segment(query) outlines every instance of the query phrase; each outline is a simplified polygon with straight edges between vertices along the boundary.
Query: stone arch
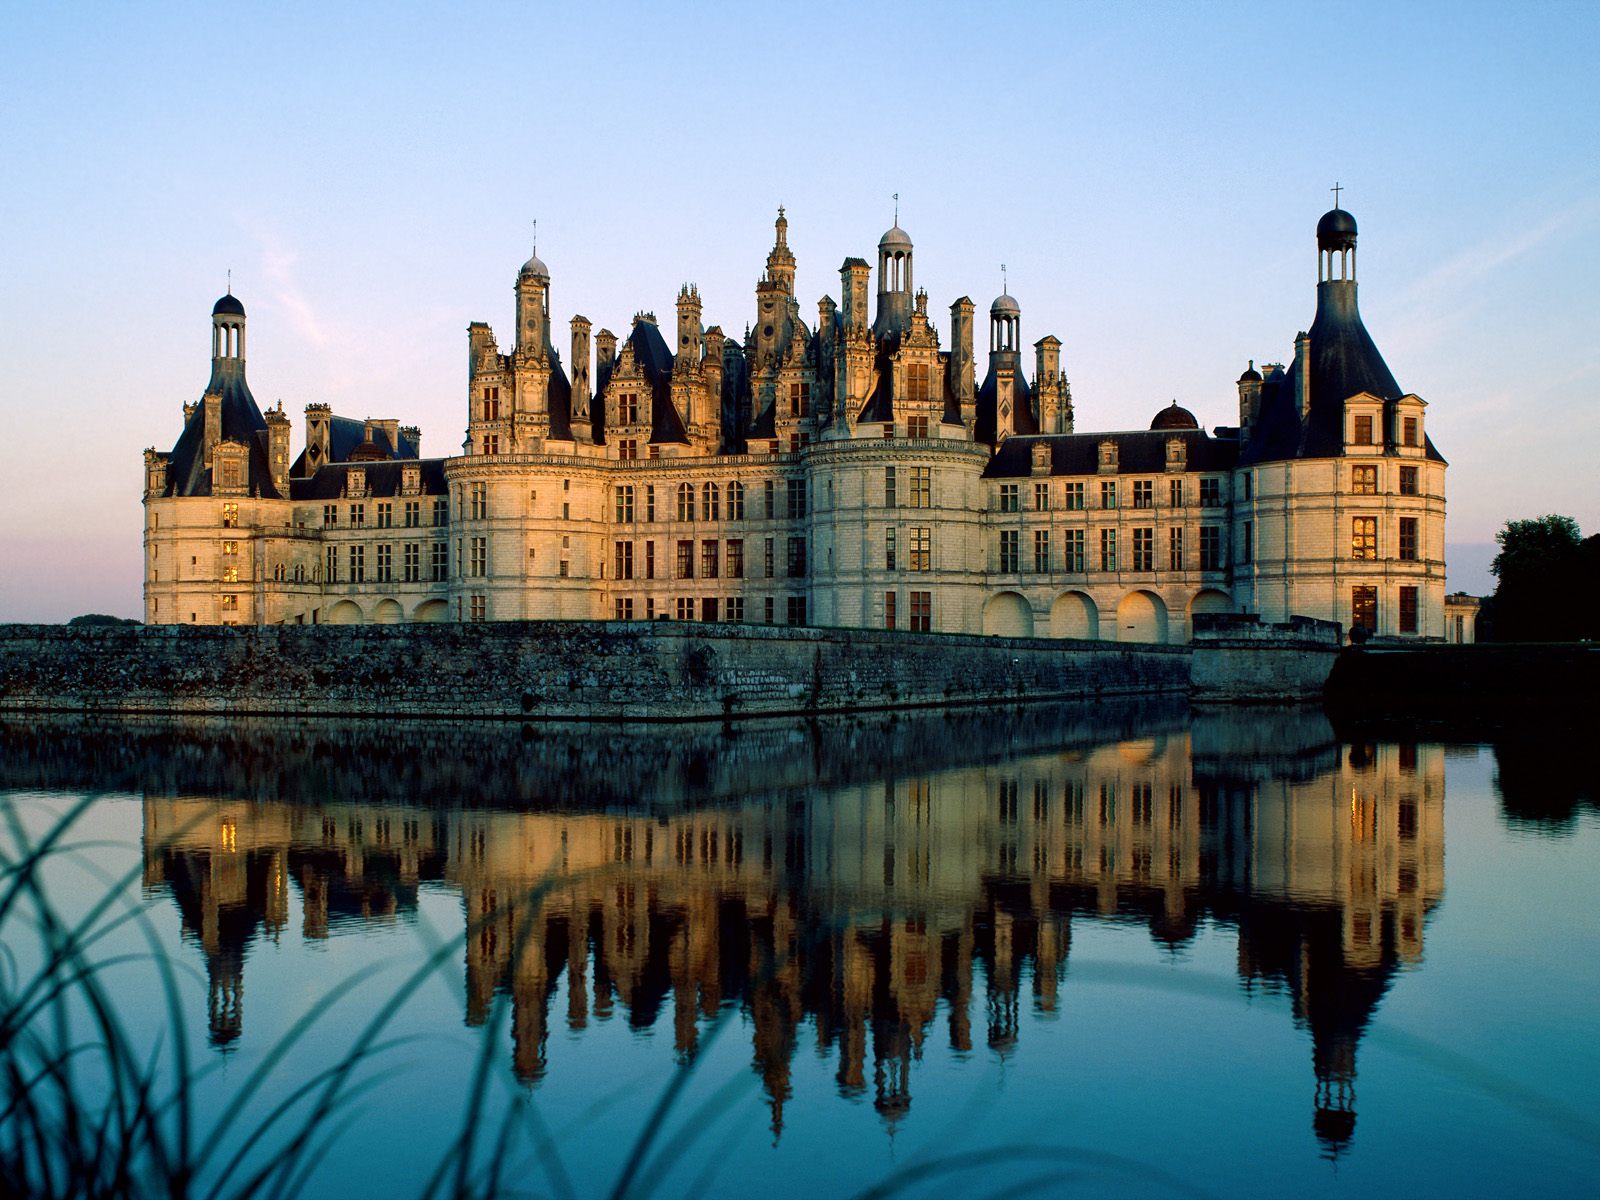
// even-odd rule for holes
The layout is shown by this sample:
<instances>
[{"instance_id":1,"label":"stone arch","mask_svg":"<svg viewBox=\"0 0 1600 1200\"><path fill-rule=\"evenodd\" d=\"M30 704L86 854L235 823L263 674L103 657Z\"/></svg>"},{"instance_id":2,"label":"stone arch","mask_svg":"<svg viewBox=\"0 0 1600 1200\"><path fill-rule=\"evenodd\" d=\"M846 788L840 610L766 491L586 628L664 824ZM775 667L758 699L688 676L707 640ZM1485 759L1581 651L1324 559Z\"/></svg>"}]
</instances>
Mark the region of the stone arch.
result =
<instances>
[{"instance_id":1,"label":"stone arch","mask_svg":"<svg viewBox=\"0 0 1600 1200\"><path fill-rule=\"evenodd\" d=\"M413 614L413 620L420 622L442 622L447 620L448 614L448 606L445 600L439 599L430 599L419 604Z\"/></svg>"},{"instance_id":2,"label":"stone arch","mask_svg":"<svg viewBox=\"0 0 1600 1200\"><path fill-rule=\"evenodd\" d=\"M1050 613L1050 632L1052 637L1063 638L1098 639L1100 623L1098 609L1093 600L1086 593L1074 591L1064 593L1055 600Z\"/></svg>"},{"instance_id":3,"label":"stone arch","mask_svg":"<svg viewBox=\"0 0 1600 1200\"><path fill-rule=\"evenodd\" d=\"M326 623L333 624L360 624L365 622L365 617L363 611L358 604L348 599L342 599L329 608Z\"/></svg>"},{"instance_id":4,"label":"stone arch","mask_svg":"<svg viewBox=\"0 0 1600 1200\"><path fill-rule=\"evenodd\" d=\"M1116 640L1120 642L1163 643L1167 640L1168 622L1167 606L1158 595L1148 590L1129 592L1118 605L1116 616Z\"/></svg>"},{"instance_id":5,"label":"stone arch","mask_svg":"<svg viewBox=\"0 0 1600 1200\"><path fill-rule=\"evenodd\" d=\"M372 619L374 623L386 624L391 623L402 623L404 619L403 609L397 600L390 598L383 598L377 605L374 610Z\"/></svg>"},{"instance_id":6,"label":"stone arch","mask_svg":"<svg viewBox=\"0 0 1600 1200\"><path fill-rule=\"evenodd\" d=\"M1189 603L1189 615L1191 619L1196 615L1219 613L1232 613L1235 609L1231 597L1221 589L1207 588L1197 592Z\"/></svg>"},{"instance_id":7,"label":"stone arch","mask_svg":"<svg viewBox=\"0 0 1600 1200\"><path fill-rule=\"evenodd\" d=\"M983 633L1014 637L1032 637L1035 629L1032 609L1027 600L1019 593L1008 591L992 596L985 605L983 613Z\"/></svg>"}]
</instances>

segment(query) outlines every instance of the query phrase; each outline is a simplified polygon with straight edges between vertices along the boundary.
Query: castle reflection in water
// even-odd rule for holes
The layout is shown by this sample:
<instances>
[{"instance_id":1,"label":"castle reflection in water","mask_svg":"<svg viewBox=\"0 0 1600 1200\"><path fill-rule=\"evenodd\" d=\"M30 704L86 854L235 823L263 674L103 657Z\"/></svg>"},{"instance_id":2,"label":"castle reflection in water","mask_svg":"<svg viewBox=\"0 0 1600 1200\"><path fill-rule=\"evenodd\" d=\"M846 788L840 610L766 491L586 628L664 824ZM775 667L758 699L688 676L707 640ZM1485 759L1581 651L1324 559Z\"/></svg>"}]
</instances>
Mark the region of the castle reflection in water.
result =
<instances>
[{"instance_id":1,"label":"castle reflection in water","mask_svg":"<svg viewBox=\"0 0 1600 1200\"><path fill-rule=\"evenodd\" d=\"M1400 964L1421 959L1425 917L1442 896L1444 759L1438 746L1340 743L1319 713L1286 718L1129 713L1123 720L1033 708L1002 714L747 727L738 731L578 730L564 736L467 727L419 732L396 762L392 736L282 731L235 746L213 743L145 793L145 887L173 898L209 970L211 1038L222 1045L242 1036L245 958L255 938L277 936L289 924L296 890L303 936L324 939L342 923L396 921L415 909L424 884L458 891L464 908L466 1021L483 1023L498 988L510 993L513 1068L529 1082L561 1066L547 1058L551 1022L578 1029L621 1008L633 1027L649 1027L669 1007L678 1055L693 1056L707 1020L731 1002L746 1013L776 1133L802 1038L834 1054L841 1093L867 1095L891 1122L911 1108L914 1060L938 1023L953 1049L1019 1053L1019 1005L1056 1008L1075 920L1142 921L1159 944L1181 948L1207 920L1237 930L1240 980L1286 992L1313 1042L1316 1133L1334 1151L1353 1134L1357 1041ZM199 777L232 776L234 800L189 793Z\"/></svg>"}]
</instances>

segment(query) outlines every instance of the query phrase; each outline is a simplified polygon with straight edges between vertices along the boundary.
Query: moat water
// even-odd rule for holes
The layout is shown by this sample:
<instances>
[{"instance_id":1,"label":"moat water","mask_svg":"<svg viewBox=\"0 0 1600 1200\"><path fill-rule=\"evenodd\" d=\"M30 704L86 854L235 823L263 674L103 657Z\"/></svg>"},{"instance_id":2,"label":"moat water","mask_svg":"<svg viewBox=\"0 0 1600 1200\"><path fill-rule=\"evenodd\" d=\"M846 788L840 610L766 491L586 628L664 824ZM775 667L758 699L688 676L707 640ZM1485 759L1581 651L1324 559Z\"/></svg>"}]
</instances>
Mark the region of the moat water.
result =
<instances>
[{"instance_id":1,"label":"moat water","mask_svg":"<svg viewBox=\"0 0 1600 1200\"><path fill-rule=\"evenodd\" d=\"M1160 705L1053 707L710 726L550 726L260 721L0 721L0 798L7 855L73 816L42 872L44 900L68 926L113 890L90 951L131 1043L157 1058L185 1045L198 1140L241 1094L249 1103L201 1165L203 1183L241 1146L245 1164L271 1164L295 1129L338 1138L325 1156L306 1157L304 1196L415 1196L470 1130L464 1177L515 1195L752 1196L1595 1196L1600 1183L1600 822L1593 757L1567 736L1524 734L1487 744L1335 732L1319 711L1198 713ZM41 961L27 903L3 916L4 986L14 996ZM371 1039L328 1114L311 1113L326 1072ZM258 1145L244 1139L298 1095ZM151 949L176 968L165 985Z\"/></svg>"}]
</instances>

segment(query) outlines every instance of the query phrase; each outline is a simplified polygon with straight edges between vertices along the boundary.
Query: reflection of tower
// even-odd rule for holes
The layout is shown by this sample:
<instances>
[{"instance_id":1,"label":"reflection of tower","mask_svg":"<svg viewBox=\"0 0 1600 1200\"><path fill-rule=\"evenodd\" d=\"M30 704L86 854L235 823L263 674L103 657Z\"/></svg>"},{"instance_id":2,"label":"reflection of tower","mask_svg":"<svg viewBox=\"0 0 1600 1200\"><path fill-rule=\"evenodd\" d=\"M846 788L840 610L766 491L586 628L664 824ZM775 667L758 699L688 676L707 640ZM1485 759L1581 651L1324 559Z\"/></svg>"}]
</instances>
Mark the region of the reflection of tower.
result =
<instances>
[{"instance_id":1,"label":"reflection of tower","mask_svg":"<svg viewBox=\"0 0 1600 1200\"><path fill-rule=\"evenodd\" d=\"M1317 1039L1314 1045L1314 1064L1317 1077L1313 1128L1326 1156L1334 1159L1352 1140L1356 1121L1354 1081L1355 1075L1355 1039Z\"/></svg>"}]
</instances>

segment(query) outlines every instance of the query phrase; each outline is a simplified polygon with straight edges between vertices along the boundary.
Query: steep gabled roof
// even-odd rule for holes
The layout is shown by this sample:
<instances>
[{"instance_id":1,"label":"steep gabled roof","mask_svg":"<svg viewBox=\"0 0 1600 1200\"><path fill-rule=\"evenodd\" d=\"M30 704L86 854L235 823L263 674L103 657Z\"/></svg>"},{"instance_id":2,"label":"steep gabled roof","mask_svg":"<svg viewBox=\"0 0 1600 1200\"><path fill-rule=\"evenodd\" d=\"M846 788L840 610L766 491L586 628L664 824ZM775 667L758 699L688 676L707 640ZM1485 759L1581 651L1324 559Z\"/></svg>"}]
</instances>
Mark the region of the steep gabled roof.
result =
<instances>
[{"instance_id":1,"label":"steep gabled roof","mask_svg":"<svg viewBox=\"0 0 1600 1200\"><path fill-rule=\"evenodd\" d=\"M403 471L407 466L420 468L421 495L442 496L447 494L443 459L419 460L394 460L359 463L337 463L325 465L311 478L290 478L290 498L294 500L330 500L344 498L346 480L350 471L359 469L365 472L366 491L364 498L389 498L402 496Z\"/></svg>"},{"instance_id":2,"label":"steep gabled roof","mask_svg":"<svg viewBox=\"0 0 1600 1200\"><path fill-rule=\"evenodd\" d=\"M205 394L189 418L169 457L165 495L182 497L212 495L209 467L205 463L205 420L210 407L214 405L220 410L220 440L241 442L249 447L247 488L252 493L276 498L265 443L266 424L245 379L243 361L238 359L214 359Z\"/></svg>"},{"instance_id":3,"label":"steep gabled roof","mask_svg":"<svg viewBox=\"0 0 1600 1200\"><path fill-rule=\"evenodd\" d=\"M1039 443L1050 447L1051 476L1099 476L1099 446L1108 439L1117 445L1118 463L1115 475L1157 475L1165 473L1167 443L1175 437L1185 445L1185 470L1189 472L1227 471L1238 462L1238 443L1231 439L1213 437L1198 429L1171 431L1134 431L1016 436L1005 439L983 471L984 478L1014 478L1032 475L1032 447Z\"/></svg>"}]
</instances>

